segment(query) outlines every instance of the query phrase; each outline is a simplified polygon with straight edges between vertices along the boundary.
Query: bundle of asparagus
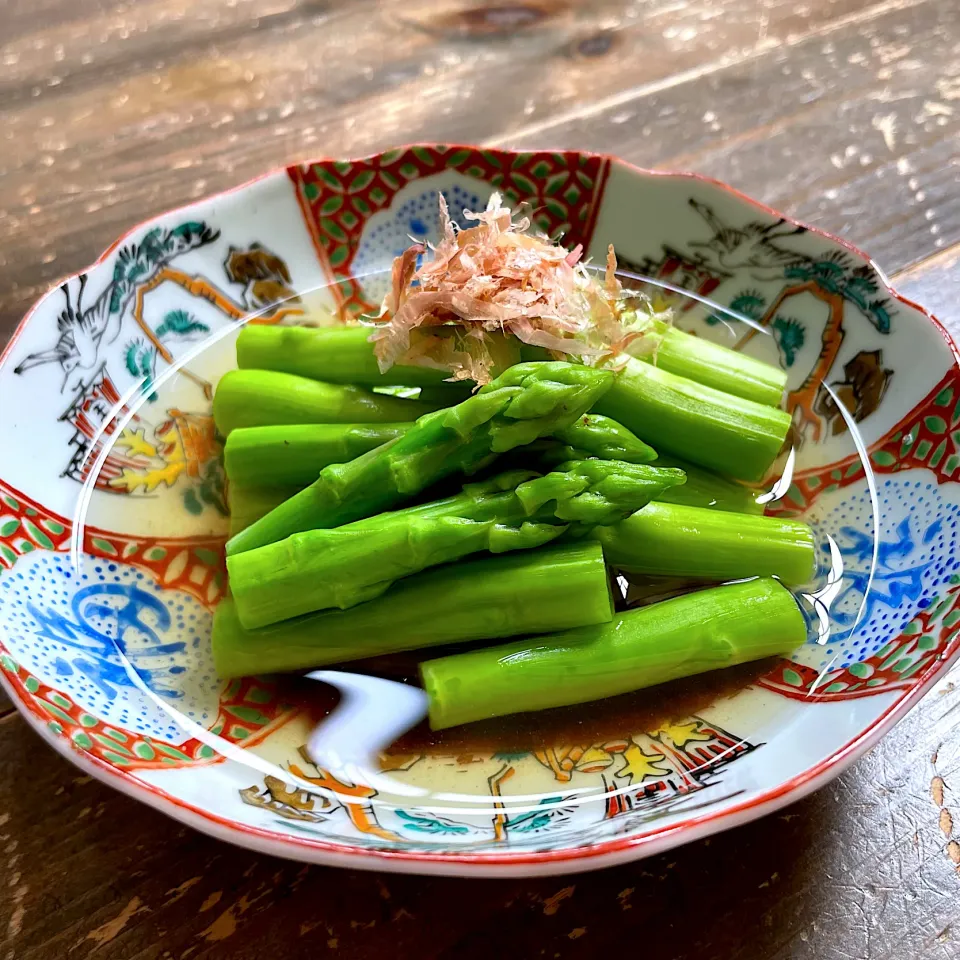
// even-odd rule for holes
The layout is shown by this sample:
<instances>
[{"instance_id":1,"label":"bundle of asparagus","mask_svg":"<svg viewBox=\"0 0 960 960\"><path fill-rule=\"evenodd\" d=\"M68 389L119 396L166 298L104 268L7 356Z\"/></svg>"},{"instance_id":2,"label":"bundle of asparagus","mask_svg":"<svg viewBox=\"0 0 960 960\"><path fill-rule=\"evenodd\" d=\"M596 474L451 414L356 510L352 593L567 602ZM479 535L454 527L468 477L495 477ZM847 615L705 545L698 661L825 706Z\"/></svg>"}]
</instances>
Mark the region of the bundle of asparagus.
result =
<instances>
[{"instance_id":1,"label":"bundle of asparagus","mask_svg":"<svg viewBox=\"0 0 960 960\"><path fill-rule=\"evenodd\" d=\"M328 607L347 608L380 595L397 579L483 550L493 553L535 548L563 536L579 539L596 527L627 518L664 489L683 482L682 471L609 461L573 461L544 476L513 470L485 482L465 486L461 494L432 503L381 514L331 529L312 529L268 545L230 556L227 565L232 593L241 622L249 629Z\"/></svg>"},{"instance_id":2,"label":"bundle of asparagus","mask_svg":"<svg viewBox=\"0 0 960 960\"><path fill-rule=\"evenodd\" d=\"M298 670L456 642L492 639L550 632L612 620L613 609L602 551L597 543L584 541L438 567L401 580L381 596L345 610L330 609L249 631L241 623L235 602L227 598L216 609L212 640L217 673L224 678L260 673Z\"/></svg>"},{"instance_id":3,"label":"bundle of asparagus","mask_svg":"<svg viewBox=\"0 0 960 960\"><path fill-rule=\"evenodd\" d=\"M234 537L227 544L228 555L278 541L303 530L334 527L378 512L417 494L439 480L456 473L471 474L492 462L496 455L573 425L611 386L615 377L608 371L559 362L517 364L466 401L421 417L410 430L348 463L329 464L312 484Z\"/></svg>"},{"instance_id":4,"label":"bundle of asparagus","mask_svg":"<svg viewBox=\"0 0 960 960\"><path fill-rule=\"evenodd\" d=\"M419 268L407 253L398 262L381 329L246 327L238 337L238 370L223 377L214 402L216 424L224 435L232 529L227 562L231 595L216 613L212 647L221 676L300 669L455 642L535 636L500 647L487 647L421 664L434 728L510 713L578 703L789 650L806 639L805 619L787 587L807 584L815 575L815 541L806 524L765 517L750 484L765 478L785 444L791 417L779 407L786 380L782 371L717 345L706 343L620 301L611 252L602 289L576 266L577 255L516 232L501 207L480 215L480 226L459 233L448 225L432 261ZM714 586L615 615L609 569L624 572ZM482 263L495 281L472 282L469 272ZM459 492L443 495L434 485L459 478Z\"/></svg>"}]
</instances>

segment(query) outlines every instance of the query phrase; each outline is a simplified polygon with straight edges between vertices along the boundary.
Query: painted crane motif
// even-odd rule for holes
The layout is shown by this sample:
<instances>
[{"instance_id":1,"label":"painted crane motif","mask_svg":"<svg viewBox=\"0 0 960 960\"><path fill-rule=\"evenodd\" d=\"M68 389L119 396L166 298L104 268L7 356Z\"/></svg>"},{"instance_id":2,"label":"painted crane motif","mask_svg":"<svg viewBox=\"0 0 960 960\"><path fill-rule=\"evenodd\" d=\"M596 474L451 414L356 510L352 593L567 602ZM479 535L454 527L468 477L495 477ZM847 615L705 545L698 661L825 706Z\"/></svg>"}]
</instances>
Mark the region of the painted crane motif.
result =
<instances>
[{"instance_id":1,"label":"painted crane motif","mask_svg":"<svg viewBox=\"0 0 960 960\"><path fill-rule=\"evenodd\" d=\"M67 302L57 319L59 338L51 348L28 355L15 369L16 374L47 363L58 363L63 371L62 392L74 397L84 394L99 378L106 364L105 349L118 338L127 309L145 338L132 341L126 348L126 366L131 374L145 377L145 393L150 393L157 357L171 365L175 359L165 340L172 336L183 338L208 329L181 311L169 311L155 330L145 319L146 296L166 283L172 283L195 297L209 302L230 319L238 321L257 313L259 322L274 323L303 313L302 304L292 288L289 268L281 258L255 241L244 249L231 246L223 267L229 282L244 287L241 302L202 276L194 276L173 266L173 261L187 252L214 243L221 234L202 222L186 222L172 229L155 228L139 242L118 250L111 281L92 305L83 305L88 276L81 274L75 301L69 282L60 287ZM200 387L208 400L212 397L212 385L184 369L182 373Z\"/></svg>"},{"instance_id":2,"label":"painted crane motif","mask_svg":"<svg viewBox=\"0 0 960 960\"><path fill-rule=\"evenodd\" d=\"M111 280L91 304L87 301L88 277L86 273L60 287L66 302L57 319L57 341L50 347L27 355L14 370L18 375L45 364L57 364L62 372L61 393L70 398L60 419L73 423L76 431L70 442L73 452L63 475L82 483L104 445L111 446L95 480L97 488L112 493L151 495L159 487L173 487L181 477L192 478L193 485L184 491L184 504L190 513L199 513L208 505L223 513L222 478L218 471L219 449L209 411L188 412L172 408L150 438L151 422L144 411L134 415L127 429L113 437L122 390L116 388L113 377L119 364L140 386L140 395L150 403L159 399L155 386L160 361L173 365L177 348L207 338L212 328L183 307L165 308L160 315L147 318L148 295L168 282L191 297L207 302L231 322L274 323L303 313L303 305L294 290L289 269L282 258L257 242L242 247L230 246L222 266L227 282L220 285L204 276L187 273L174 264L178 257L218 241L220 233L203 222L189 221L171 229L153 228L138 242L123 246L116 252ZM212 384L183 367L178 372L199 387L207 400L212 398ZM130 317L139 329L134 336L111 350ZM231 284L242 289L239 294L229 293Z\"/></svg>"},{"instance_id":3,"label":"painted crane motif","mask_svg":"<svg viewBox=\"0 0 960 960\"><path fill-rule=\"evenodd\" d=\"M827 315L818 356L812 368L801 384L788 395L788 407L795 415L795 427L799 435L807 433L817 443L821 438L825 405L823 385L835 362L844 339L843 317L846 306L851 305L883 335L890 332L891 311L889 299L878 295L879 287L874 270L867 264L859 264L845 252L835 251L818 258L785 249L773 242L784 237L804 234L807 229L801 226L786 227L783 218L765 226L756 220L736 228L724 223L709 206L691 198L689 204L714 231L711 240L690 243L704 258L729 275L733 270L748 270L758 282L784 278L786 285L769 305L758 291L749 291L734 300L731 305L773 331L786 366L791 366L803 342L805 330L799 320L779 315L782 307L795 296L809 294L826 305ZM857 404L851 412L860 419L875 409L883 392L883 385L873 390L878 402ZM751 330L736 343L741 350L758 332Z\"/></svg>"},{"instance_id":4,"label":"painted crane motif","mask_svg":"<svg viewBox=\"0 0 960 960\"><path fill-rule=\"evenodd\" d=\"M187 222L171 230L158 228L150 231L140 243L123 248L117 253L112 280L91 305L84 306L83 300L88 278L84 273L78 277L79 287L74 302L69 282L61 286L66 303L57 320L59 337L53 347L27 356L15 369L14 373L21 374L32 368L49 363L57 363L63 372L61 392L76 397L86 392L98 379L106 364L105 348L117 339L126 310L143 286L152 282L177 256L215 241L220 233L199 222ZM141 312L133 315L147 339L164 359L172 361L170 354L144 320Z\"/></svg>"},{"instance_id":5,"label":"painted crane motif","mask_svg":"<svg viewBox=\"0 0 960 960\"><path fill-rule=\"evenodd\" d=\"M97 377L105 364L100 355L100 344L107 330L108 316L106 309L108 305L108 292L104 293L88 311L83 310L82 303L87 277L83 273L79 278L79 290L76 307L72 302L69 284L64 282L60 288L66 301L65 306L57 318L58 340L52 348L29 355L13 370L17 374L21 374L34 367L54 362L59 364L63 372L61 391L76 394L83 392Z\"/></svg>"},{"instance_id":6,"label":"painted crane motif","mask_svg":"<svg viewBox=\"0 0 960 960\"><path fill-rule=\"evenodd\" d=\"M799 255L795 252L778 246L774 241L787 237L801 235L806 232L806 227L790 225L782 218L768 225L758 221L752 221L738 227L725 224L708 205L691 198L688 203L707 223L713 231L712 239L705 241L691 241L690 246L699 251L704 260L720 272L729 273L739 270L748 269L759 279L773 280L782 276L784 266L796 261Z\"/></svg>"}]
</instances>

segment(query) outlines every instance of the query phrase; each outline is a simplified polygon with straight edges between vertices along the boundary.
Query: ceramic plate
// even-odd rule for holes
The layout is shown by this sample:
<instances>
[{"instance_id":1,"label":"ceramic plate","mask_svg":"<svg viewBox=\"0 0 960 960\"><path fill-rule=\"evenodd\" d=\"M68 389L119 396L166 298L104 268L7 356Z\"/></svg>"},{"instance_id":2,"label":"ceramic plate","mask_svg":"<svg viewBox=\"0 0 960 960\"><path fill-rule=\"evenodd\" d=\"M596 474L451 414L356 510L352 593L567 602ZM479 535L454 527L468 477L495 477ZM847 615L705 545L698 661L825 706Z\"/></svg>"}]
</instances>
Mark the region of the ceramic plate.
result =
<instances>
[{"instance_id":1,"label":"ceramic plate","mask_svg":"<svg viewBox=\"0 0 960 960\"><path fill-rule=\"evenodd\" d=\"M87 270L46 295L23 321L1 360L0 448L0 676L17 706L49 743L84 770L180 820L224 839L285 857L357 867L469 875L541 874L597 867L640 857L768 813L822 785L873 744L944 670L956 654L960 608L957 524L960 513L960 379L955 348L934 318L896 294L866 256L842 242L780 216L722 185L696 176L646 173L612 158L582 153L519 153L454 146L412 146L356 161L327 160L290 168L134 228ZM832 592L831 636L732 683L674 701L669 722L645 701L616 700L572 726L563 719L463 732L434 743L417 737L385 758L381 789L347 782L307 762L301 751L319 709L302 687L267 677L225 682L213 670L209 647L211 613L224 591L225 484L209 405L213 385L233 361L233 340L241 322L327 322L358 316L383 296L389 262L415 237L436 239L438 190L454 212L482 207L492 190L528 204L539 227L600 260L612 241L626 269L715 301L755 320L763 335L685 298L676 301L679 325L758 355L785 368L798 443L794 473L767 510L809 518L833 542L844 573Z\"/></svg>"}]
</instances>

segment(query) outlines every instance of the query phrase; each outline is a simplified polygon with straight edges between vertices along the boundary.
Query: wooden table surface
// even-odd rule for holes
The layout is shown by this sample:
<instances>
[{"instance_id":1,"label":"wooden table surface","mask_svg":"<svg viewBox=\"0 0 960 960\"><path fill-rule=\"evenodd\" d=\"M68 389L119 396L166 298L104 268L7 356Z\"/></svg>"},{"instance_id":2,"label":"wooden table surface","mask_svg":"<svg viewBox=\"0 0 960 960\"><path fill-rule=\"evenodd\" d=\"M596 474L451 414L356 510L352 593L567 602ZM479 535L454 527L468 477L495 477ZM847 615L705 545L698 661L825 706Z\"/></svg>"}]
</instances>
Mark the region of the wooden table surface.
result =
<instances>
[{"instance_id":1,"label":"wooden table surface","mask_svg":"<svg viewBox=\"0 0 960 960\"><path fill-rule=\"evenodd\" d=\"M417 139L610 151L643 166L703 171L868 249L899 287L960 333L960 19L956 0L539 0L483 4L470 0L0 0L0 345L50 282L87 264L126 227L155 213L241 182L269 167L322 155L354 155ZM960 955L960 827L952 840L952 816L960 817L960 669L940 684L882 743L831 786L777 815L647 861L568 879L498 882L381 876L297 865L238 850L195 833L85 777L42 744L5 700L0 701L0 958L373 958L573 958L638 953L648 960L951 958Z\"/></svg>"}]
</instances>

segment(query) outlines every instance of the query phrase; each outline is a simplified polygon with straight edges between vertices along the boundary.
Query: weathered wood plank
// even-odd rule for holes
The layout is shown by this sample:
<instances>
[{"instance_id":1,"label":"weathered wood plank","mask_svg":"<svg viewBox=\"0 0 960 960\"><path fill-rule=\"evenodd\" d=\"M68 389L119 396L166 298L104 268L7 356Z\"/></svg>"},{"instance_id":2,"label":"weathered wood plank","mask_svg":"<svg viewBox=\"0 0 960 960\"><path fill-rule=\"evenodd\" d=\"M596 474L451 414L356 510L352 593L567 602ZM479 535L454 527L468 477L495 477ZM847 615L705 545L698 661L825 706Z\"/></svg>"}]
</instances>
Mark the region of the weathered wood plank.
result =
<instances>
[{"instance_id":1,"label":"weathered wood plank","mask_svg":"<svg viewBox=\"0 0 960 960\"><path fill-rule=\"evenodd\" d=\"M81 267L135 220L240 181L280 162L320 153L350 154L413 139L520 140L610 150L642 164L698 168L863 244L890 269L921 261L894 283L960 333L960 253L956 154L960 31L950 0L813 0L801 6L778 0L759 5L737 0L544 2L249 0L144 0L134 5L91 0L8 0L0 49L0 343L25 308L58 274ZM960 776L957 671L876 749L832 786L780 815L653 860L587 877L498 883L371 876L284 864L203 838L84 777L42 745L15 715L0 719L0 840L9 895L0 898L0 956L102 958L388 956L487 958L492 954L576 958L636 949L655 960L829 960L952 957L958 935L957 876L930 781L936 773L946 781L945 809L959 817L953 794Z\"/></svg>"},{"instance_id":2,"label":"weathered wood plank","mask_svg":"<svg viewBox=\"0 0 960 960\"><path fill-rule=\"evenodd\" d=\"M918 7L892 10L731 67L717 73L542 130L509 134L502 143L529 146L569 146L614 153L641 166L699 171L728 182L776 208L844 236L868 251L888 272L897 270L960 239L960 169L956 157L960 123L960 34L953 0L935 0Z\"/></svg>"},{"instance_id":3,"label":"weathered wood plank","mask_svg":"<svg viewBox=\"0 0 960 960\"><path fill-rule=\"evenodd\" d=\"M940 320L956 340L960 343L960 243L925 260L896 277L894 285L899 292L924 306Z\"/></svg>"},{"instance_id":4,"label":"weathered wood plank","mask_svg":"<svg viewBox=\"0 0 960 960\"><path fill-rule=\"evenodd\" d=\"M280 163L320 154L356 154L415 139L482 140L590 103L621 90L673 84L678 71L707 76L743 59L878 9L856 0L811 0L801 15L788 0L771 0L762 10L738 0L623 5L621 1L514 4L516 28L499 8L464 13L467 3L414 6L392 0L375 11L358 0L332 11L324 5L278 1L257 18L249 2L222 16L211 0L170 7L155 0L123 13L98 14L98 32L87 32L80 20L58 28L41 21L0 50L0 88L11 105L0 111L3 150L0 154L0 268L9 281L0 292L0 338L8 334L30 302L59 276L84 266L123 230L147 216L229 186ZM40 83L50 59L62 46L63 60L56 74ZM240 23L243 10L250 19L246 31Z\"/></svg>"}]
</instances>

